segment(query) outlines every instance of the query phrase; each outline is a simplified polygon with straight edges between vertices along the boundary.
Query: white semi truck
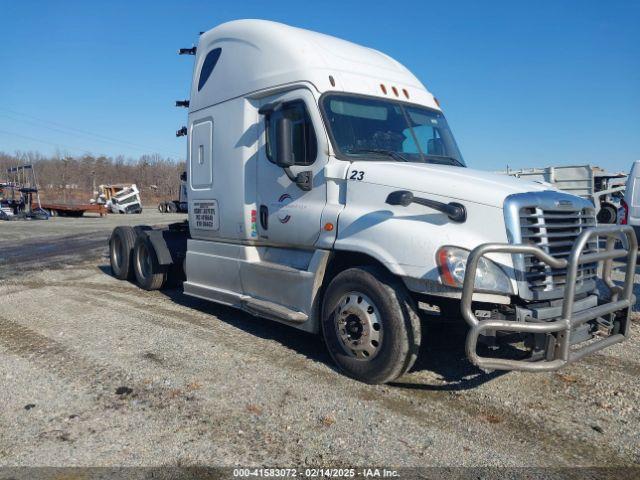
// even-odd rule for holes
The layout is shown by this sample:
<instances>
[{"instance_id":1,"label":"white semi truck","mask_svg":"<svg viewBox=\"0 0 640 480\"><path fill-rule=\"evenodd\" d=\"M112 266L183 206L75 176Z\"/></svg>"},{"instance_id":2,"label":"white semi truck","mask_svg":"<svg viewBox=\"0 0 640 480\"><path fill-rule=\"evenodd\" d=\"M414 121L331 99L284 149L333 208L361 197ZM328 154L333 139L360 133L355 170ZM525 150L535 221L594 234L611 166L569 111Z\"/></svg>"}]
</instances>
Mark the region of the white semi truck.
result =
<instances>
[{"instance_id":1,"label":"white semi truck","mask_svg":"<svg viewBox=\"0 0 640 480\"><path fill-rule=\"evenodd\" d=\"M632 228L624 226L596 227L594 206L588 201L536 183L467 168L437 100L409 70L383 53L336 38L267 21L244 20L225 23L201 35L197 47L181 50L196 57L189 101L180 102L189 108L187 132L188 221L162 229L117 227L110 238L111 267L119 279L134 279L145 289L160 289L172 279L182 277L184 294L236 307L263 318L322 335L338 369L353 377L371 383L389 382L411 369L420 347L423 307L453 320L463 318L469 325L466 348L470 361L482 369L550 371L627 338L637 244ZM514 358L500 351L483 357L478 352L478 339L523 337L528 359ZM611 282L611 268L614 257L627 262L627 276L622 286ZM595 285L599 275L610 292L602 297ZM616 247L623 236L629 249Z\"/></svg>"}]
</instances>

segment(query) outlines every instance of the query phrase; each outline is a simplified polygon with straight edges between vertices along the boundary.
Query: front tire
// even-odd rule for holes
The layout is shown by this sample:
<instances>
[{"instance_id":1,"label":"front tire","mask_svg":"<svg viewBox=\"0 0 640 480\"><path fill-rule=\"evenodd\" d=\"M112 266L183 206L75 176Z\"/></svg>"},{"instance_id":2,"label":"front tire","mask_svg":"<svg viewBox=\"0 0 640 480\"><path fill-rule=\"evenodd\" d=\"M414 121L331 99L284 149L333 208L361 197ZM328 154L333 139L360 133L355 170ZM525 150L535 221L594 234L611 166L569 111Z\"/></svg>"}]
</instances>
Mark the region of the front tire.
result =
<instances>
[{"instance_id":1,"label":"front tire","mask_svg":"<svg viewBox=\"0 0 640 480\"><path fill-rule=\"evenodd\" d=\"M146 290L157 290L163 287L167 278L167 269L159 264L155 250L151 241L146 234L140 233L136 239L133 251L133 268L137 284L142 288Z\"/></svg>"},{"instance_id":2,"label":"front tire","mask_svg":"<svg viewBox=\"0 0 640 480\"><path fill-rule=\"evenodd\" d=\"M404 285L380 268L374 267L359 267L348 269L338 274L330 283L324 296L322 314L322 328L327 348L336 365L348 376L367 383L376 384L392 381L407 372L413 365L417 357L421 338L420 322L414 302Z\"/></svg>"}]
</instances>

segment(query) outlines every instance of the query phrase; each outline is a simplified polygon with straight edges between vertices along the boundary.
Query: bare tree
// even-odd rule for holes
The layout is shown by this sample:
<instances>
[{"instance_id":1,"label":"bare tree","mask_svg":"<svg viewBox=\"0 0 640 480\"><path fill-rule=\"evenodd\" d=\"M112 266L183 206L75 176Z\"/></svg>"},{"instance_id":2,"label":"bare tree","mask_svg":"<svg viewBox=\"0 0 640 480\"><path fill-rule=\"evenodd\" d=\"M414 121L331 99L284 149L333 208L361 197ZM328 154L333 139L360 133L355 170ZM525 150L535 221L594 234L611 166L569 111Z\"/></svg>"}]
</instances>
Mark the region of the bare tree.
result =
<instances>
[{"instance_id":1,"label":"bare tree","mask_svg":"<svg viewBox=\"0 0 640 480\"><path fill-rule=\"evenodd\" d=\"M137 159L126 158L121 155L113 157L85 155L74 157L57 152L54 156L46 157L37 152L28 151L11 154L0 152L0 183L6 180L6 169L17 165L32 164L37 173L38 182L42 198L51 201L87 202L92 196L96 184L136 183L141 191L143 202L151 205L162 199L172 199L177 197L180 173L185 170L185 162L162 157L158 154L143 155Z\"/></svg>"}]
</instances>

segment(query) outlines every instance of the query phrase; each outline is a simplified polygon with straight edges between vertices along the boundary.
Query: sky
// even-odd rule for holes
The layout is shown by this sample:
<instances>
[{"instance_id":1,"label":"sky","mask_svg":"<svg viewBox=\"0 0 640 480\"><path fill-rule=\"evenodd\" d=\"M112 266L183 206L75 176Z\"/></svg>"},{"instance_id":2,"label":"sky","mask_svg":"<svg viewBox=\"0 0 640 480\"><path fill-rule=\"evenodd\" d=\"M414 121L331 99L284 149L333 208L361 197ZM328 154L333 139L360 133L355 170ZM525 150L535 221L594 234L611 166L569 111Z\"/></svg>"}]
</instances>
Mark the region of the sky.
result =
<instances>
[{"instance_id":1,"label":"sky","mask_svg":"<svg viewBox=\"0 0 640 480\"><path fill-rule=\"evenodd\" d=\"M152 152L176 159L185 157L186 140L175 136L175 131L186 123L186 110L174 107L174 100L188 98L193 57L176 55L178 48L192 46L200 33L226 21L243 18L268 19L329 34L386 52L409 68L439 100L469 167L487 170L569 164L590 164L617 171L628 171L633 161L640 159L640 1L541 0L533 1L405 1L399 2L351 1L326 2L282 1L59 1L0 0L0 152L38 151L44 154L79 155L86 153L133 157Z\"/></svg>"}]
</instances>

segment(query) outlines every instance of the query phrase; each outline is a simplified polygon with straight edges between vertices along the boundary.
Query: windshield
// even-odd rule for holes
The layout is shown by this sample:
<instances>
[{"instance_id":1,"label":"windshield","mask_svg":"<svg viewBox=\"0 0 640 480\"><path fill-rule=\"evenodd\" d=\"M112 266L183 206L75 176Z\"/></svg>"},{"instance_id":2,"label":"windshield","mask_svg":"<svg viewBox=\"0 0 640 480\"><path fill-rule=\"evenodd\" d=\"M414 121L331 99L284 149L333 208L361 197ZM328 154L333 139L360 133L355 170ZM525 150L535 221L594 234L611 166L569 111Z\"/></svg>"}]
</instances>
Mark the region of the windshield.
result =
<instances>
[{"instance_id":1,"label":"windshield","mask_svg":"<svg viewBox=\"0 0 640 480\"><path fill-rule=\"evenodd\" d=\"M420 162L461 166L465 166L464 162L443 114L436 110L392 101L352 95L332 95L322 98L322 105L327 124L337 152L340 157L378 160L382 158L386 160L391 159L398 161Z\"/></svg>"}]
</instances>

